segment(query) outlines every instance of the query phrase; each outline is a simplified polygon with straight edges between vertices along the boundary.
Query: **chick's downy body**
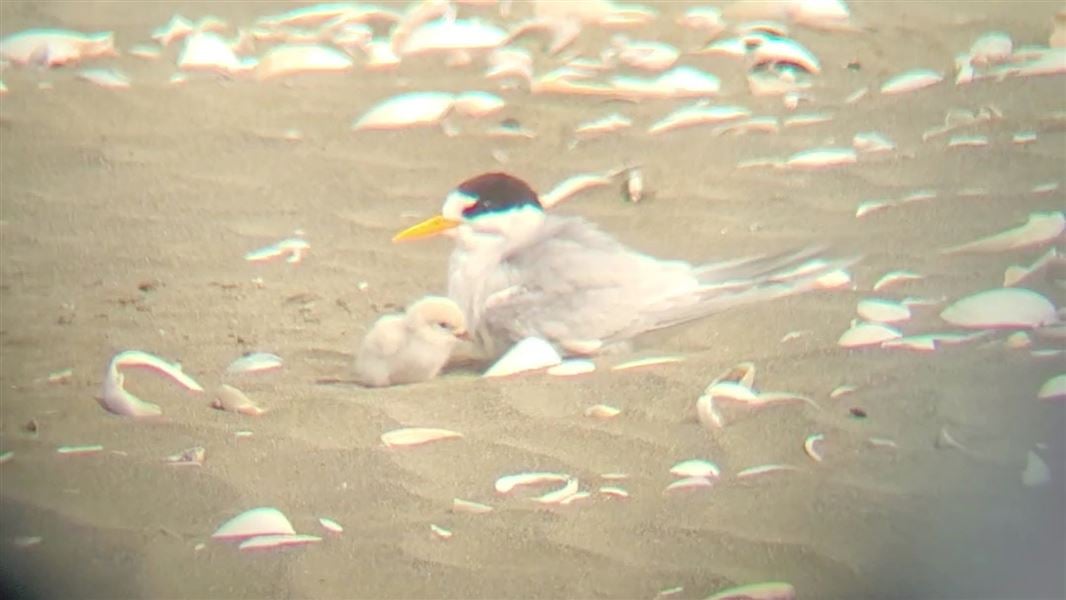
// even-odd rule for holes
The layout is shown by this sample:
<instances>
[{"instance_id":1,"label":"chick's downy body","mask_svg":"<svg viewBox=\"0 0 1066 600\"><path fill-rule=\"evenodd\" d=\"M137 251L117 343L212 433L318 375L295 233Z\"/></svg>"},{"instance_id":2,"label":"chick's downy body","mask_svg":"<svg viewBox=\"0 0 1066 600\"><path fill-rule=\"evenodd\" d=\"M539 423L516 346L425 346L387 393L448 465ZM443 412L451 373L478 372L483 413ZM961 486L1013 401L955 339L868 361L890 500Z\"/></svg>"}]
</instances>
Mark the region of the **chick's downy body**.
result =
<instances>
[{"instance_id":1,"label":"chick's downy body","mask_svg":"<svg viewBox=\"0 0 1066 600\"><path fill-rule=\"evenodd\" d=\"M465 319L460 308L448 298L429 296L410 305L403 314L386 315L378 319L363 340L355 362L356 380L369 387L379 387L427 381L437 376L448 360L458 340L466 335Z\"/></svg>"}]
</instances>

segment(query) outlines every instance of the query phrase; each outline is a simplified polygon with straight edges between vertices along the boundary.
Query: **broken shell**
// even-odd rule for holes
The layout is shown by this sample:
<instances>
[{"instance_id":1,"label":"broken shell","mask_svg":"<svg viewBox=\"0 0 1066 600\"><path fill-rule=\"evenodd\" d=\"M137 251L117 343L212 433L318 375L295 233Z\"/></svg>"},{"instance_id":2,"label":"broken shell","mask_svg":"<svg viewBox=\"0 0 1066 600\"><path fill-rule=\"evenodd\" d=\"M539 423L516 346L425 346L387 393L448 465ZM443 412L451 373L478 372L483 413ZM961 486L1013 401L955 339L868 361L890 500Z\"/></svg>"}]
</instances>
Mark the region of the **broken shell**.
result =
<instances>
[{"instance_id":1,"label":"broken shell","mask_svg":"<svg viewBox=\"0 0 1066 600\"><path fill-rule=\"evenodd\" d=\"M260 535L246 539L238 545L238 550L252 550L269 549L286 546L297 545L302 545L320 542L321 538L317 536L298 534L274 534L270 535Z\"/></svg>"},{"instance_id":2,"label":"broken shell","mask_svg":"<svg viewBox=\"0 0 1066 600\"><path fill-rule=\"evenodd\" d=\"M710 461L699 459L690 459L676 464L670 469L670 473L679 477L688 477L719 478L721 474L720 469L716 464Z\"/></svg>"},{"instance_id":3,"label":"broken shell","mask_svg":"<svg viewBox=\"0 0 1066 600\"><path fill-rule=\"evenodd\" d=\"M922 279L922 276L909 271L892 271L883 276L873 285L872 290L877 292L903 282Z\"/></svg>"},{"instance_id":4,"label":"broken shell","mask_svg":"<svg viewBox=\"0 0 1066 600\"><path fill-rule=\"evenodd\" d=\"M439 539L443 540L447 540L454 536L452 531L439 526L435 524L430 524L430 530L433 535Z\"/></svg>"},{"instance_id":5,"label":"broken shell","mask_svg":"<svg viewBox=\"0 0 1066 600\"><path fill-rule=\"evenodd\" d=\"M748 117L752 114L749 109L738 106L710 106L703 102L677 109L648 128L647 133L654 135L685 127L703 124L712 124L735 119Z\"/></svg>"},{"instance_id":6,"label":"broken shell","mask_svg":"<svg viewBox=\"0 0 1066 600\"><path fill-rule=\"evenodd\" d=\"M674 492L705 488L709 488L713 486L713 481L704 477L687 477L672 483L666 487L663 493L666 494Z\"/></svg>"},{"instance_id":7,"label":"broken shell","mask_svg":"<svg viewBox=\"0 0 1066 600\"><path fill-rule=\"evenodd\" d=\"M264 80L311 72L337 72L349 70L353 67L353 62L348 56L329 46L310 44L281 44L270 49L261 59L256 67L255 76L260 80Z\"/></svg>"},{"instance_id":8,"label":"broken shell","mask_svg":"<svg viewBox=\"0 0 1066 600\"><path fill-rule=\"evenodd\" d=\"M108 411L125 416L139 417L160 415L162 411L159 406L142 400L124 389L124 376L118 371L119 367L130 366L148 367L166 375L190 391L202 392L203 388L194 380L182 372L180 365L170 363L156 356L140 351L125 351L117 354L112 358L104 378L103 388L98 399L101 405Z\"/></svg>"},{"instance_id":9,"label":"broken shell","mask_svg":"<svg viewBox=\"0 0 1066 600\"><path fill-rule=\"evenodd\" d=\"M911 316L911 311L907 306L901 303L885 299L875 298L861 300L857 306L857 313L863 318L869 321L883 323L895 323L908 320Z\"/></svg>"},{"instance_id":10,"label":"broken shell","mask_svg":"<svg viewBox=\"0 0 1066 600\"><path fill-rule=\"evenodd\" d=\"M507 376L527 371L536 370L557 365L562 362L562 358L552 345L541 338L530 337L522 340L516 344L481 376L486 378Z\"/></svg>"},{"instance_id":11,"label":"broken shell","mask_svg":"<svg viewBox=\"0 0 1066 600\"><path fill-rule=\"evenodd\" d=\"M280 368L283 363L282 359L278 356L274 354L262 352L248 353L237 359L227 366L226 372L231 374L248 373L258 372Z\"/></svg>"},{"instance_id":12,"label":"broken shell","mask_svg":"<svg viewBox=\"0 0 1066 600\"><path fill-rule=\"evenodd\" d=\"M808 456L817 462L823 462L823 456L816 446L821 442L824 441L824 434L812 434L806 438L803 445L804 449Z\"/></svg>"},{"instance_id":13,"label":"broken shell","mask_svg":"<svg viewBox=\"0 0 1066 600\"><path fill-rule=\"evenodd\" d=\"M562 488L555 490L532 499L538 503L547 504L558 504L562 503L579 491L579 482L577 478L570 478Z\"/></svg>"},{"instance_id":14,"label":"broken shell","mask_svg":"<svg viewBox=\"0 0 1066 600\"><path fill-rule=\"evenodd\" d=\"M710 395L705 394L700 396L696 403L697 415L699 421L707 430L719 429L724 427L724 419L722 415L715 405L714 400Z\"/></svg>"},{"instance_id":15,"label":"broken shell","mask_svg":"<svg viewBox=\"0 0 1066 600\"><path fill-rule=\"evenodd\" d=\"M586 416L604 420L612 418L618 415L622 412L620 409L607 405L601 404L597 404L586 409L584 414Z\"/></svg>"},{"instance_id":16,"label":"broken shell","mask_svg":"<svg viewBox=\"0 0 1066 600\"><path fill-rule=\"evenodd\" d=\"M662 356L658 357L651 357L635 359L617 364L611 367L611 371L619 371L652 366L656 366L666 364L671 364L683 361L684 357L674 356Z\"/></svg>"},{"instance_id":17,"label":"broken shell","mask_svg":"<svg viewBox=\"0 0 1066 600\"><path fill-rule=\"evenodd\" d=\"M321 526L328 531L334 533L341 533L344 531L342 526L334 520L327 518L323 517L318 519Z\"/></svg>"},{"instance_id":18,"label":"broken shell","mask_svg":"<svg viewBox=\"0 0 1066 600\"><path fill-rule=\"evenodd\" d=\"M1035 487L1047 484L1051 479L1050 469L1040 456L1030 450L1027 454L1027 459L1025 468L1021 476L1022 483L1027 487Z\"/></svg>"},{"instance_id":19,"label":"broken shell","mask_svg":"<svg viewBox=\"0 0 1066 600\"><path fill-rule=\"evenodd\" d=\"M1041 400L1066 400L1066 372L1053 377L1047 380L1041 387L1037 394L1037 398Z\"/></svg>"},{"instance_id":20,"label":"broken shell","mask_svg":"<svg viewBox=\"0 0 1066 600\"><path fill-rule=\"evenodd\" d=\"M554 376L575 376L593 372L597 369L594 362L582 359L570 359L552 367L547 370L547 374Z\"/></svg>"},{"instance_id":21,"label":"broken shell","mask_svg":"<svg viewBox=\"0 0 1066 600\"><path fill-rule=\"evenodd\" d=\"M950 324L962 327L978 329L1011 328L1033 328L1054 323L1058 320L1055 308L1048 299L1036 292L1022 288L998 288L980 292L956 301L941 312L940 317Z\"/></svg>"},{"instance_id":22,"label":"broken shell","mask_svg":"<svg viewBox=\"0 0 1066 600\"><path fill-rule=\"evenodd\" d=\"M185 449L180 453L168 456L165 461L174 466L201 466L205 460L206 454L206 449L201 446Z\"/></svg>"},{"instance_id":23,"label":"broken shell","mask_svg":"<svg viewBox=\"0 0 1066 600\"><path fill-rule=\"evenodd\" d=\"M1066 229L1066 215L1060 210L1050 212L1036 212L1029 215L1026 223L1020 226L967 243L944 249L941 253L948 254L975 252L979 253L996 252L1023 248L1044 244L1052 241L1061 236Z\"/></svg>"},{"instance_id":24,"label":"broken shell","mask_svg":"<svg viewBox=\"0 0 1066 600\"><path fill-rule=\"evenodd\" d=\"M851 148L816 148L792 154L785 162L785 166L789 168L807 169L831 167L857 163L857 156L855 150Z\"/></svg>"},{"instance_id":25,"label":"broken shell","mask_svg":"<svg viewBox=\"0 0 1066 600\"><path fill-rule=\"evenodd\" d=\"M796 596L795 588L790 584L783 582L766 582L735 587L716 593L705 600L795 600Z\"/></svg>"},{"instance_id":26,"label":"broken shell","mask_svg":"<svg viewBox=\"0 0 1066 600\"><path fill-rule=\"evenodd\" d=\"M442 92L412 92L395 96L371 108L353 124L353 131L378 130L431 125L439 123L452 109L455 98L454 94Z\"/></svg>"},{"instance_id":27,"label":"broken shell","mask_svg":"<svg viewBox=\"0 0 1066 600\"><path fill-rule=\"evenodd\" d=\"M392 448L414 446L442 440L463 438L462 434L451 430L435 428L405 428L393 430L381 435L381 440L386 447Z\"/></svg>"},{"instance_id":28,"label":"broken shell","mask_svg":"<svg viewBox=\"0 0 1066 600\"><path fill-rule=\"evenodd\" d=\"M854 348L878 345L886 341L902 338L902 333L896 329L880 323L867 323L863 322L854 325L845 332L838 340L838 345L847 348Z\"/></svg>"},{"instance_id":29,"label":"broken shell","mask_svg":"<svg viewBox=\"0 0 1066 600\"><path fill-rule=\"evenodd\" d=\"M610 185L612 181L609 176L601 174L579 174L566 179L558 184L551 190L540 196L541 204L546 208L550 208L580 192L597 187Z\"/></svg>"},{"instance_id":30,"label":"broken shell","mask_svg":"<svg viewBox=\"0 0 1066 600\"><path fill-rule=\"evenodd\" d=\"M494 508L488 505L456 498L454 498L451 511L457 513L482 514L493 512Z\"/></svg>"},{"instance_id":31,"label":"broken shell","mask_svg":"<svg viewBox=\"0 0 1066 600\"><path fill-rule=\"evenodd\" d=\"M216 391L215 398L211 407L221 410L243 414L251 416L261 416L265 411L253 402L240 390L226 384L221 384Z\"/></svg>"},{"instance_id":32,"label":"broken shell","mask_svg":"<svg viewBox=\"0 0 1066 600\"><path fill-rule=\"evenodd\" d=\"M935 71L924 69L916 69L902 73L891 78L882 85L880 92L886 95L903 93L922 89L936 84L943 80L943 76Z\"/></svg>"},{"instance_id":33,"label":"broken shell","mask_svg":"<svg viewBox=\"0 0 1066 600\"><path fill-rule=\"evenodd\" d=\"M295 533L291 523L285 515L276 508L268 507L262 507L246 511L225 522L210 536L215 539L226 539L274 535L294 535Z\"/></svg>"},{"instance_id":34,"label":"broken shell","mask_svg":"<svg viewBox=\"0 0 1066 600\"><path fill-rule=\"evenodd\" d=\"M501 477L495 481L495 489L498 494L506 494L512 491L515 487L567 481L571 479L568 475L556 473L544 472L526 472Z\"/></svg>"},{"instance_id":35,"label":"broken shell","mask_svg":"<svg viewBox=\"0 0 1066 600\"><path fill-rule=\"evenodd\" d=\"M63 455L81 455L98 453L102 451L104 447L98 444L92 445L63 446L56 449L56 453Z\"/></svg>"},{"instance_id":36,"label":"broken shell","mask_svg":"<svg viewBox=\"0 0 1066 600\"><path fill-rule=\"evenodd\" d=\"M739 478L746 478L781 471L794 471L799 470L798 468L790 465L778 464L766 464L752 467L737 472L736 477Z\"/></svg>"}]
</instances>

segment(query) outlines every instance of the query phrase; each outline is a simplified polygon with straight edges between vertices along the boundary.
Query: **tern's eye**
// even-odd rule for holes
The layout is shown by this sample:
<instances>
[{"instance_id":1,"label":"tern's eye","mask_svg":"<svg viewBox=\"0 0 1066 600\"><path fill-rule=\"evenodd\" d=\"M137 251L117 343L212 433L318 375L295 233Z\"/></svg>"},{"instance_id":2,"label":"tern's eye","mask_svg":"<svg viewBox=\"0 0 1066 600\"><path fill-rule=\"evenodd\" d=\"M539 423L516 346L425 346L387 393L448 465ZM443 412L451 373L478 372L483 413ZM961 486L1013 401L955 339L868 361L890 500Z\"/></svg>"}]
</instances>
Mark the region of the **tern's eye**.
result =
<instances>
[{"instance_id":1,"label":"tern's eye","mask_svg":"<svg viewBox=\"0 0 1066 600\"><path fill-rule=\"evenodd\" d=\"M443 329L450 329L450 324L447 322L443 321L439 321L438 323L437 321L437 326Z\"/></svg>"}]
</instances>

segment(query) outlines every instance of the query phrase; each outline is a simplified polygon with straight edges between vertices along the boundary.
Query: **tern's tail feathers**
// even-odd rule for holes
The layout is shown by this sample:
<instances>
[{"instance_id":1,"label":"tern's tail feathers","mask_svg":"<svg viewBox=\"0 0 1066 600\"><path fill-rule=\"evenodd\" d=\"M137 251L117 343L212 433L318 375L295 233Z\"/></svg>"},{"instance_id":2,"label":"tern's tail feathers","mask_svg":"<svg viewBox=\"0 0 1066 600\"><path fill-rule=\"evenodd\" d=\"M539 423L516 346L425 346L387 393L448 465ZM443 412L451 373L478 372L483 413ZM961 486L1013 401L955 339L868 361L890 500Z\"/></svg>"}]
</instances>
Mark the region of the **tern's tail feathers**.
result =
<instances>
[{"instance_id":1,"label":"tern's tail feathers","mask_svg":"<svg viewBox=\"0 0 1066 600\"><path fill-rule=\"evenodd\" d=\"M840 258L828 258L825 247L815 246L776 255L754 257L699 266L694 269L694 273L701 284L695 301L683 307L677 307L656 318L655 329L669 327L739 306L793 295L813 290L826 288L826 277L839 270L844 269L858 261L858 257Z\"/></svg>"}]
</instances>

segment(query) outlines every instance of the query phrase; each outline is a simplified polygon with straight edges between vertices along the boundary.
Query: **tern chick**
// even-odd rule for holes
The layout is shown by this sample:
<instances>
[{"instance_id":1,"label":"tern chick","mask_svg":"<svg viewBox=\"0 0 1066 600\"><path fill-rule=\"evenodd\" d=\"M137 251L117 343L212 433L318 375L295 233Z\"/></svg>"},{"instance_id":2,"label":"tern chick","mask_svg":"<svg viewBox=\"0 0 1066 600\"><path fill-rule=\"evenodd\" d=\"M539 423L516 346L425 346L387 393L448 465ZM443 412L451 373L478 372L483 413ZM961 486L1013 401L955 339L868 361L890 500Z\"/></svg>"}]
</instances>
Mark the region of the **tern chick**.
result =
<instances>
[{"instance_id":1,"label":"tern chick","mask_svg":"<svg viewBox=\"0 0 1066 600\"><path fill-rule=\"evenodd\" d=\"M369 387L380 387L427 381L435 377L447 362L457 342L466 337L466 320L460 308L450 299L437 296L427 296L409 305L403 314L384 315L376 321L363 340L355 364L356 382Z\"/></svg>"},{"instance_id":2,"label":"tern chick","mask_svg":"<svg viewBox=\"0 0 1066 600\"><path fill-rule=\"evenodd\" d=\"M583 218L546 214L536 192L525 181L505 173L486 173L463 182L446 198L441 214L396 234L394 241L414 240L443 233L455 241L448 269L448 296L459 305L480 349L488 357L500 354L525 337L539 337L552 343L563 355L589 355L625 346L629 339L644 333L685 323L732 307L817 289L817 279L855 261L823 259L819 248L698 265L676 260L661 260L629 248Z\"/></svg>"}]
</instances>

